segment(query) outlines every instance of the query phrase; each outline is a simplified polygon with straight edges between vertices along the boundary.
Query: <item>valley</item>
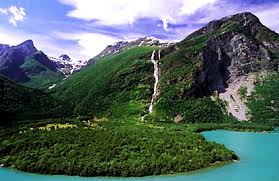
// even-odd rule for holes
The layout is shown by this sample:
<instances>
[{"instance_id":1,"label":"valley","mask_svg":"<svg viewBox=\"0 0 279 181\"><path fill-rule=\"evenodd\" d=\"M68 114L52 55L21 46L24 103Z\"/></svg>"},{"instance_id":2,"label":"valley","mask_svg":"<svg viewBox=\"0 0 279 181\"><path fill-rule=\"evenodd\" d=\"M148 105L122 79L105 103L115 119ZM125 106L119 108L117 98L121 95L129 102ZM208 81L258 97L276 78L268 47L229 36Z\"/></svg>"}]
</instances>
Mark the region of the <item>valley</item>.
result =
<instances>
[{"instance_id":1,"label":"valley","mask_svg":"<svg viewBox=\"0 0 279 181\"><path fill-rule=\"evenodd\" d=\"M76 69L72 66L70 70L61 69L70 59L65 55L60 57L64 61L51 60L43 52L39 52L29 40L18 47L9 47L28 54L32 59L21 57L22 64L14 66L30 80L24 83L9 79L22 76L7 73L9 66L4 66L1 73L4 77L0 79L1 109L0 144L0 165L6 167L34 173L91 177L100 176L138 177L181 173L228 164L228 168L235 161L243 161L237 146L230 147L225 141L216 142L212 139L206 140L207 131L221 129L250 132L260 132L256 134L270 133L279 123L279 95L278 91L279 81L278 72L279 58L279 35L262 24L256 16L251 13L239 13L209 23L177 43L161 43L151 38L142 38L129 42L119 42L109 46L98 55ZM14 67L13 57L3 59ZM31 46L32 52L25 50L26 46ZM225 132L233 135L238 133L234 132ZM279 139L274 137L275 143ZM240 133L246 135L251 133Z\"/></svg>"}]
</instances>

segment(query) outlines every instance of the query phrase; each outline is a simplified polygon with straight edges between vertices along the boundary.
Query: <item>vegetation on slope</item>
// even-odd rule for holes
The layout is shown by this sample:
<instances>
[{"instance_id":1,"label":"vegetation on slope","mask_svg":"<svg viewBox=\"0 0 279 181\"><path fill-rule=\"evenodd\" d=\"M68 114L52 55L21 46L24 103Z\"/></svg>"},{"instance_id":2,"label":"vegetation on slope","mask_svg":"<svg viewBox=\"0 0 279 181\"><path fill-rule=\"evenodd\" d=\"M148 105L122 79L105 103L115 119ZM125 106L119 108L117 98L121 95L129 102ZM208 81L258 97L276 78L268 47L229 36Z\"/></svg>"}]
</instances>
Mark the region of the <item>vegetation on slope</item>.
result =
<instances>
[{"instance_id":1,"label":"vegetation on slope","mask_svg":"<svg viewBox=\"0 0 279 181\"><path fill-rule=\"evenodd\" d=\"M111 56L105 57L99 60L94 64L78 73L74 74L59 85L54 91L55 96L73 107L74 115L103 117L108 116L125 116L138 115L142 113L147 109L152 93L153 77L152 63L149 61L152 51L152 47L135 47L137 48L132 48Z\"/></svg>"},{"instance_id":2,"label":"vegetation on slope","mask_svg":"<svg viewBox=\"0 0 279 181\"><path fill-rule=\"evenodd\" d=\"M5 78L0 77L0 109L1 123L8 123L3 119L8 118L12 120L21 119L37 119L54 116L63 116L62 107L56 100L52 98L47 94L39 90L34 89L25 87L17 84Z\"/></svg>"},{"instance_id":3,"label":"vegetation on slope","mask_svg":"<svg viewBox=\"0 0 279 181\"><path fill-rule=\"evenodd\" d=\"M255 90L252 95L248 100L248 106L250 110L250 113L252 117L251 119L253 122L264 123L270 123L274 124L279 125L279 73L274 73L276 74L268 74L268 75L264 77L260 77L257 83L256 82Z\"/></svg>"},{"instance_id":4,"label":"vegetation on slope","mask_svg":"<svg viewBox=\"0 0 279 181\"><path fill-rule=\"evenodd\" d=\"M205 35L197 36L185 40L178 44L177 50L174 51L165 56L161 61L160 72L160 89L155 108L157 115L172 120L176 117L181 117L181 121L188 123L205 122L209 123L212 122L222 122L224 118L220 107L217 102L213 101L210 97L200 97L195 89L196 80L198 72L201 70L203 62L199 54L205 43L208 40L209 36Z\"/></svg>"},{"instance_id":5,"label":"vegetation on slope","mask_svg":"<svg viewBox=\"0 0 279 181\"><path fill-rule=\"evenodd\" d=\"M222 162L231 161L237 158L233 152L228 150L222 145L206 141L201 135L193 132L193 128L182 125L164 124L148 122L144 122L131 118L127 119L115 120L100 122L94 122L89 125L78 122L70 124L76 124L78 128L62 128L47 130L38 128L42 127L33 125L31 130L28 126L13 129L9 131L1 129L0 156L0 164L22 170L32 172L40 173L88 176L140 176L166 174L195 170L213 165Z\"/></svg>"},{"instance_id":6,"label":"vegetation on slope","mask_svg":"<svg viewBox=\"0 0 279 181\"><path fill-rule=\"evenodd\" d=\"M41 89L46 89L53 84L56 84L60 82L64 78L61 72L57 71L53 71L49 69L43 65L38 62L37 60L31 58L27 60L26 59L25 63L20 66L21 69L28 74L28 81L21 83L24 85L30 87Z\"/></svg>"},{"instance_id":7,"label":"vegetation on slope","mask_svg":"<svg viewBox=\"0 0 279 181\"><path fill-rule=\"evenodd\" d=\"M217 101L213 100L208 96L213 95L216 87L210 86L223 81L226 82L227 76L226 72L230 63L230 58L224 54L225 50L228 55L232 51L227 47L222 47L224 41L228 41L235 35L243 36L250 40L251 44L257 46L265 46L267 45L274 48L268 48L267 52L273 57L267 61L260 63L269 65L270 70L274 70L278 64L278 49L279 35L270 30L261 24L257 17L249 13L242 13L231 17L227 17L217 21L211 21L208 25L193 33L175 46L170 47L163 52L164 56L161 61L160 70L160 88L155 107L155 113L154 117L161 117L170 120L189 123L221 123L228 118L221 109L221 104ZM213 62L215 56L223 56L221 61ZM239 66L240 71L244 72L247 71L244 66ZM262 65L255 65L252 71L256 71ZM220 48L221 53L218 54L216 47ZM213 53L206 54L211 51L216 51ZM233 58L237 61L237 56ZM218 69L215 73L214 68ZM214 63L219 65L214 66ZM263 65L262 69L266 68ZM258 61L256 59L252 61ZM226 86L224 82L224 87Z\"/></svg>"}]
</instances>

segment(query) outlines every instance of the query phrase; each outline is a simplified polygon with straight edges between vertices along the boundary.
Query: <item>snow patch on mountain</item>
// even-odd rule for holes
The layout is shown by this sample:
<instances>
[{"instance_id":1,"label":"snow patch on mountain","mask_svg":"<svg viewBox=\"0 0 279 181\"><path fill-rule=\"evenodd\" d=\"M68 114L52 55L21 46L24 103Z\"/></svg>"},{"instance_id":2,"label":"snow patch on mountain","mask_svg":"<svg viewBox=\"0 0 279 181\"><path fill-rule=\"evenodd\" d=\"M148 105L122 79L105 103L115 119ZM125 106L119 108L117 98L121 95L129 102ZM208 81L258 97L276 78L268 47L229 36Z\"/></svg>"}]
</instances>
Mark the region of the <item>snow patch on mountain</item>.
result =
<instances>
[{"instance_id":1,"label":"snow patch on mountain","mask_svg":"<svg viewBox=\"0 0 279 181\"><path fill-rule=\"evenodd\" d=\"M71 59L68 55L64 54L56 58L57 57L48 56L49 59L57 64L57 68L67 77L69 76L80 69L87 64L87 61L81 61L83 60L76 61Z\"/></svg>"},{"instance_id":2,"label":"snow patch on mountain","mask_svg":"<svg viewBox=\"0 0 279 181\"><path fill-rule=\"evenodd\" d=\"M143 46L151 46L162 47L166 47L175 42L170 42L164 43L160 42L160 40L154 37L148 36L150 37L144 37L140 38L130 41L120 41L106 47L102 52L92 59L93 61L98 59L99 58L106 56L115 54L123 50L128 49L132 47Z\"/></svg>"}]
</instances>

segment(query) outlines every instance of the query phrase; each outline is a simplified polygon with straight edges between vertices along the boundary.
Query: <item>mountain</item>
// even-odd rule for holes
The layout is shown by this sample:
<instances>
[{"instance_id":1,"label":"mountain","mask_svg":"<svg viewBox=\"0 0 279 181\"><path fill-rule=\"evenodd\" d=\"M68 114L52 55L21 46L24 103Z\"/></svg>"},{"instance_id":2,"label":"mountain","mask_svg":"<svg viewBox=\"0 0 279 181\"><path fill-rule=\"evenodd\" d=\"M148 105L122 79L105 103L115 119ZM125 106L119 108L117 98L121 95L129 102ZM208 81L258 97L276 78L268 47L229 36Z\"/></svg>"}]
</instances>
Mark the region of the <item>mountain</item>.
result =
<instances>
[{"instance_id":1,"label":"mountain","mask_svg":"<svg viewBox=\"0 0 279 181\"><path fill-rule=\"evenodd\" d=\"M140 113L142 110L142 106L143 102L147 107L152 89L152 64L149 60L153 50L152 47L143 47L136 47L128 49L111 56L107 56L102 58L94 64L91 65L72 75L56 87L53 90L53 94L66 103L73 105L75 114L78 115L85 115L89 116L93 115L100 116L106 114L111 114L111 109L116 109L112 111L117 115L118 109L126 109L125 113L129 114L130 108L133 109L133 113Z\"/></svg>"},{"instance_id":2,"label":"mountain","mask_svg":"<svg viewBox=\"0 0 279 181\"><path fill-rule=\"evenodd\" d=\"M0 113L1 119L0 124L6 123L4 124L10 123L10 121L16 120L38 119L51 117L55 117L63 113L62 106L57 100L53 98L49 95L39 90L26 87L17 84L5 78L0 76Z\"/></svg>"},{"instance_id":3,"label":"mountain","mask_svg":"<svg viewBox=\"0 0 279 181\"><path fill-rule=\"evenodd\" d=\"M27 81L28 79L24 72L20 69L20 65L24 64L25 60L26 57L30 56L34 53L38 51L37 50L34 46L32 41L31 40L27 40L19 45L10 47L7 45L1 45L0 64L0 70L1 74L14 80L21 81Z\"/></svg>"},{"instance_id":4,"label":"mountain","mask_svg":"<svg viewBox=\"0 0 279 181\"><path fill-rule=\"evenodd\" d=\"M38 51L34 45L32 40L28 40L16 46L0 45L0 75L4 76L16 82L30 87L46 89L52 85L55 85L63 79L67 77L75 71L79 70L83 66L87 63L82 61L76 62L72 61L68 55L63 54L59 58L55 59L48 56L41 51Z\"/></svg>"},{"instance_id":5,"label":"mountain","mask_svg":"<svg viewBox=\"0 0 279 181\"><path fill-rule=\"evenodd\" d=\"M166 47L172 43L162 43L157 39L153 37L143 37L132 41L121 41L117 42L112 45L108 45L103 51L89 61L89 64L95 63L97 60L105 56L108 56L119 53L119 52L130 48L144 46L164 47Z\"/></svg>"},{"instance_id":6,"label":"mountain","mask_svg":"<svg viewBox=\"0 0 279 181\"><path fill-rule=\"evenodd\" d=\"M32 40L28 40L16 46L1 45L0 58L0 74L14 81L31 87L38 88L46 88L54 83L61 81L65 77L57 68L56 63L52 62L48 58L42 51L38 51L35 47Z\"/></svg>"},{"instance_id":7,"label":"mountain","mask_svg":"<svg viewBox=\"0 0 279 181\"><path fill-rule=\"evenodd\" d=\"M259 78L263 74L278 74L279 38L278 34L264 26L255 15L245 12L213 21L190 35L180 42L166 47L161 46L156 43L149 46L141 46L137 42L136 46L129 46L124 42L109 46L100 55L98 61L66 80L54 90L53 94L65 101L74 105L74 114L79 115L106 117L111 116L143 115L147 114L154 88L153 65L150 60L154 55L154 60L159 61L159 85L155 92L154 110L151 115L156 119L190 123L201 122L222 122L227 119L227 114L239 120L257 119L248 104L248 100L253 96L254 91L258 86ZM241 97L240 92L244 90L245 98ZM157 51L152 55L153 50Z\"/></svg>"},{"instance_id":8,"label":"mountain","mask_svg":"<svg viewBox=\"0 0 279 181\"><path fill-rule=\"evenodd\" d=\"M64 54L62 54L57 58L49 56L48 58L52 61L56 63L57 64L57 68L67 77L81 69L83 67L87 65L87 61L81 61L83 60L76 61L72 60L68 55Z\"/></svg>"},{"instance_id":9,"label":"mountain","mask_svg":"<svg viewBox=\"0 0 279 181\"><path fill-rule=\"evenodd\" d=\"M239 120L247 120L250 118L249 109L239 94L240 89L246 89L245 96L251 96L258 76L263 73L272 72L278 73L279 38L278 34L264 26L255 15L246 12L223 18L220 20L210 22L208 25L193 33L180 43L166 51L172 52L167 54L161 64L160 95L157 100L157 108L158 112L165 113L169 116L173 117L178 117L182 120L193 119L187 121L198 121L196 114L203 115L203 111L197 113L196 108L201 104L198 100L204 99L217 93L217 97L227 110L227 112Z\"/></svg>"},{"instance_id":10,"label":"mountain","mask_svg":"<svg viewBox=\"0 0 279 181\"><path fill-rule=\"evenodd\" d=\"M156 43L143 45L140 40L135 46L129 46L124 43L119 43L107 48L106 52L91 63L61 82L46 93L19 85L4 78L0 78L0 118L7 116L13 119L23 118L26 122L8 127L0 127L1 142L0 155L0 165L26 171L45 174L92 176L113 176L132 177L186 172L237 161L238 157L223 145L208 141L199 132L207 130L224 129L251 131L269 131L279 124L279 76L278 72L279 54L279 35L266 27L252 13L241 13L211 22L176 44L161 45ZM43 66L45 57L40 54L34 58L43 57L33 61ZM65 64L70 61L68 56L64 55L59 58ZM2 45L1 50L5 51L9 47ZM36 65L35 70L39 72L41 67ZM51 63L49 70L54 68ZM37 120L32 122L31 118Z\"/></svg>"}]
</instances>

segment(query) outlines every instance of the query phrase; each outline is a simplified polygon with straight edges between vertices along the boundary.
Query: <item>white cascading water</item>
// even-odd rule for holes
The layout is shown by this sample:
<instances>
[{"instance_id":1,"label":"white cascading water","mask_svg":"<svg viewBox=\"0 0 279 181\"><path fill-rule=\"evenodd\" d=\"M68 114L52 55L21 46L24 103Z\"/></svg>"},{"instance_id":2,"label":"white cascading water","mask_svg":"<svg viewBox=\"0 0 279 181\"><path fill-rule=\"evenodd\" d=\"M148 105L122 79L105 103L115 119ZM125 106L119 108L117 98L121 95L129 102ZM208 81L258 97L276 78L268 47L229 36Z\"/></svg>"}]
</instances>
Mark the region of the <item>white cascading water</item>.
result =
<instances>
[{"instance_id":1,"label":"white cascading water","mask_svg":"<svg viewBox=\"0 0 279 181\"><path fill-rule=\"evenodd\" d=\"M154 50L151 57L151 62L153 63L154 67L154 73L153 75L155 79L154 88L152 97L151 102L149 108L149 113L153 112L153 108L155 99L157 94L158 85L159 81L159 66L158 66L160 58L160 51L159 49L158 56L158 60L155 60L155 55L156 51Z\"/></svg>"},{"instance_id":2,"label":"white cascading water","mask_svg":"<svg viewBox=\"0 0 279 181\"><path fill-rule=\"evenodd\" d=\"M245 13L243 13L243 17L245 22L244 21L244 26L248 25L247 24L247 19Z\"/></svg>"}]
</instances>

